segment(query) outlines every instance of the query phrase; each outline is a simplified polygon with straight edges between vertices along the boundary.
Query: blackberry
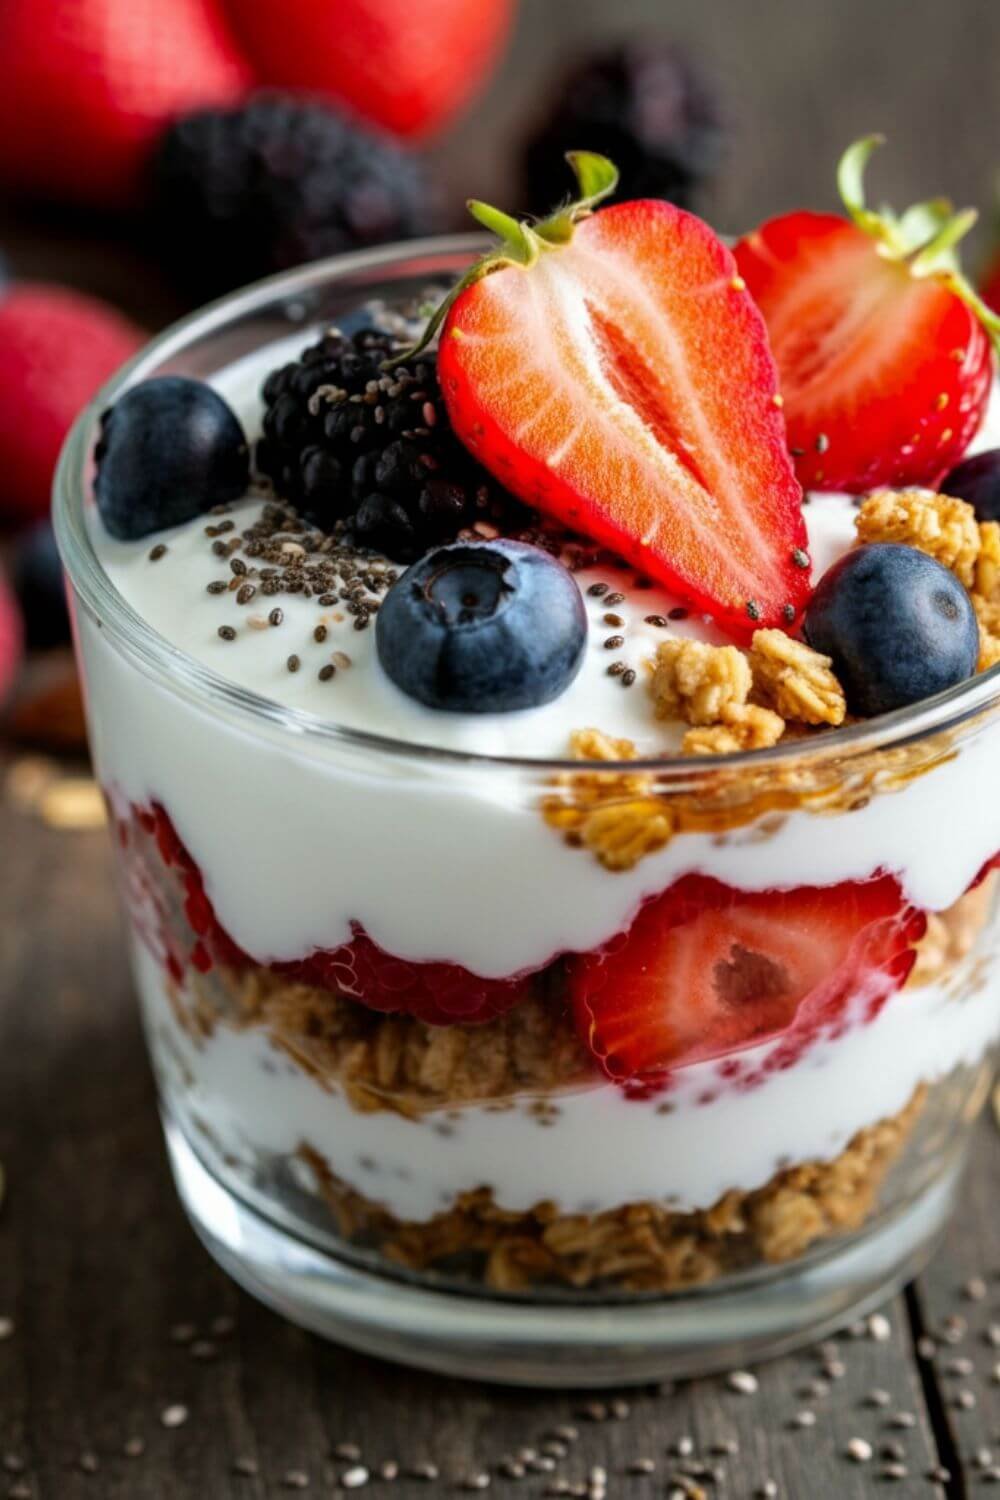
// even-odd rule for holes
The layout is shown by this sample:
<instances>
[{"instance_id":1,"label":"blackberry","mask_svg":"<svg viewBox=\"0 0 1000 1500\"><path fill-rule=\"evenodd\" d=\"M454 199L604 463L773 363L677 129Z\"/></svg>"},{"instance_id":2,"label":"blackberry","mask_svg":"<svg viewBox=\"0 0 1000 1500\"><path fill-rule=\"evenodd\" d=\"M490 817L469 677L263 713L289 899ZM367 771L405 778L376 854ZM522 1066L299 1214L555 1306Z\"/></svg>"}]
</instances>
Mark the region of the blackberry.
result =
<instances>
[{"instance_id":1,"label":"blackberry","mask_svg":"<svg viewBox=\"0 0 1000 1500\"><path fill-rule=\"evenodd\" d=\"M263 92L240 107L202 110L179 119L165 130L152 157L150 172L150 211L159 246L179 274L202 295L215 294L293 265L344 251L423 234L433 227L426 206L428 195L421 169L412 155L352 124L322 102Z\"/></svg>"},{"instance_id":2,"label":"blackberry","mask_svg":"<svg viewBox=\"0 0 1000 1500\"><path fill-rule=\"evenodd\" d=\"M557 103L526 144L523 160L526 208L539 215L548 211L565 195L565 152L582 149L607 155L620 170L619 198L660 197L689 208L699 185L714 173L722 154L726 132L723 114L713 92L685 52L676 45L647 37L592 55L575 65L564 77L556 95Z\"/></svg>"},{"instance_id":3,"label":"blackberry","mask_svg":"<svg viewBox=\"0 0 1000 1500\"><path fill-rule=\"evenodd\" d=\"M425 352L412 362L386 372L382 364L399 352L399 344L385 332L369 326L349 336L333 329L302 353L298 361L273 370L263 385L263 434L256 447L256 467L310 522L328 531L349 531L356 542L402 562L413 560L434 545L451 540L476 519L505 512L526 514L472 458L451 429L438 380L435 355Z\"/></svg>"}]
</instances>

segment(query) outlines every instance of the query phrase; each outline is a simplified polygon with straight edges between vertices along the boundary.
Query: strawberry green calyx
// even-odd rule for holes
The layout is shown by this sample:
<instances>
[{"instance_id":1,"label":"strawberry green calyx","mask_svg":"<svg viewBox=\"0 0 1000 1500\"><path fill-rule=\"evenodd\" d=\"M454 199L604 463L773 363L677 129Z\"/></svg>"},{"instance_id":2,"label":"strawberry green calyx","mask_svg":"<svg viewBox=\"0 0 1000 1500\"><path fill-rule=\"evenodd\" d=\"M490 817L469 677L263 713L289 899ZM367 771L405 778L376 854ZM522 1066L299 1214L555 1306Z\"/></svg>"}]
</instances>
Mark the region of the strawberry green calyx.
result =
<instances>
[{"instance_id":1,"label":"strawberry green calyx","mask_svg":"<svg viewBox=\"0 0 1000 1500\"><path fill-rule=\"evenodd\" d=\"M477 260L448 293L431 316L419 340L386 364L389 368L415 356L424 350L433 339L453 304L464 291L492 272L510 266L530 269L544 253L555 251L570 242L577 224L592 213L601 202L615 191L619 178L618 170L610 160L596 153L568 152L566 158L577 180L578 196L557 208L542 221L519 220L479 200L468 200L467 207L473 219L498 238L499 244Z\"/></svg>"},{"instance_id":2,"label":"strawberry green calyx","mask_svg":"<svg viewBox=\"0 0 1000 1500\"><path fill-rule=\"evenodd\" d=\"M877 251L883 258L904 264L915 279L936 279L948 287L976 316L1000 354L1000 317L984 303L960 269L956 247L977 221L978 211L971 208L956 212L948 199L939 198L913 205L900 216L886 205L876 211L867 206L863 178L869 158L885 138L877 133L855 141L842 155L837 172L837 184L844 205L854 224L876 242Z\"/></svg>"}]
</instances>

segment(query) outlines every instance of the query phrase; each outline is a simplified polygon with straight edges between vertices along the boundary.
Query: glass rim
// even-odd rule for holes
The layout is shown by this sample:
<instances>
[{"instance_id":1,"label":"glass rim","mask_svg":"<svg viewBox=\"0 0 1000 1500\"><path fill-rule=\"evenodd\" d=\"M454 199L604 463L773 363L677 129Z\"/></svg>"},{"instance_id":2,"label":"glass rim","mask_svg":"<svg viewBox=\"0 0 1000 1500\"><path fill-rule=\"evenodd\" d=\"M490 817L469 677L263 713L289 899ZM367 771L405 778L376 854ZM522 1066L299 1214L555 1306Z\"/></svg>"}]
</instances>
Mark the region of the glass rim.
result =
<instances>
[{"instance_id":1,"label":"glass rim","mask_svg":"<svg viewBox=\"0 0 1000 1500\"><path fill-rule=\"evenodd\" d=\"M119 368L78 415L60 453L53 486L53 524L63 566L81 603L170 691L204 706L223 704L249 727L283 729L302 742L363 751L382 756L487 771L491 769L548 774L579 772L584 763L568 758L485 754L420 743L342 725L327 717L287 706L228 680L151 628L118 591L100 563L84 520L95 425L99 414L136 383L154 374L164 361L236 321L361 273L383 269L388 276L399 262L440 261L453 258L457 266L481 252L488 241L476 233L435 236L334 256L273 275L212 301L169 325ZM1000 664L919 703L871 719L820 732L809 739L791 739L766 749L694 757L674 754L619 761L586 762L587 772L604 775L643 772L693 781L725 771L779 771L790 763L821 762L911 744L930 735L950 731L1000 702ZM315 324L304 319L301 325L304 338ZM613 738L614 725L604 731Z\"/></svg>"}]
</instances>

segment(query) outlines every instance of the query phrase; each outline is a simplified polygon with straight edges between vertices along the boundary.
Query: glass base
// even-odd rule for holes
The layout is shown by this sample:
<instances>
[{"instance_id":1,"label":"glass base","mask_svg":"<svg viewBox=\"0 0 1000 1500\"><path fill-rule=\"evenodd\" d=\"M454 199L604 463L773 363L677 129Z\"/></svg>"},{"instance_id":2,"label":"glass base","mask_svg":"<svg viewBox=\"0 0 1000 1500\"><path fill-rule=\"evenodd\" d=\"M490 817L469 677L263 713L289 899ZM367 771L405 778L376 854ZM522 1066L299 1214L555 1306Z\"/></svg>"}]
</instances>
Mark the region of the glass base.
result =
<instances>
[{"instance_id":1,"label":"glass base","mask_svg":"<svg viewBox=\"0 0 1000 1500\"><path fill-rule=\"evenodd\" d=\"M169 1155L180 1198L200 1238L217 1262L252 1295L302 1327L366 1353L453 1376L525 1386L573 1388L639 1384L667 1377L688 1377L757 1362L822 1337L882 1301L914 1275L929 1256L952 1210L961 1168L960 1159L892 1218L801 1269L790 1268L772 1280L728 1290L697 1290L682 1297L565 1305L428 1289L360 1266L303 1243L223 1187L201 1162L175 1122L164 1119Z\"/></svg>"}]
</instances>

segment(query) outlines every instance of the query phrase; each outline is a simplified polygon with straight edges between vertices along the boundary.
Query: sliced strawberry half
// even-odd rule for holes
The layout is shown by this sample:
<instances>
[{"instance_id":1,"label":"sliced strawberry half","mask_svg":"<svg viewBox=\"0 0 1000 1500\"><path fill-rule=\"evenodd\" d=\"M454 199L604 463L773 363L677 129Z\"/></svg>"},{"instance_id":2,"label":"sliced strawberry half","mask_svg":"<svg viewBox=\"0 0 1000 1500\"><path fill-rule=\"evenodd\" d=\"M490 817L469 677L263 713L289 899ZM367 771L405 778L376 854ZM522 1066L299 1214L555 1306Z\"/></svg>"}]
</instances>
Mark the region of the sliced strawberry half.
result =
<instances>
[{"instance_id":1,"label":"sliced strawberry half","mask_svg":"<svg viewBox=\"0 0 1000 1500\"><path fill-rule=\"evenodd\" d=\"M664 200L639 200L592 211L618 178L606 159L579 153L570 158L580 182L581 200L536 226L519 223L483 204L469 204L475 218L502 236L503 245L471 270L432 320L427 336L443 322L438 365L449 416L461 440L514 494L614 551L737 635L748 635L759 624L792 624L806 599L809 572L800 491L789 460L775 368L762 319L739 278L731 253L705 223Z\"/></svg>"},{"instance_id":2,"label":"sliced strawberry half","mask_svg":"<svg viewBox=\"0 0 1000 1500\"><path fill-rule=\"evenodd\" d=\"M834 1026L853 997L862 1000L870 1015L905 981L914 960L913 944L922 933L926 919L904 903L897 880L889 876L824 888L804 887L785 892L742 893L706 877L688 876L643 907L630 929L597 954L582 956L571 963L570 986L578 1032L609 1076L623 1081L656 1077L686 1064L718 1058L783 1034L804 1044L821 1029ZM785 1059L798 1054L794 1045Z\"/></svg>"},{"instance_id":3,"label":"sliced strawberry half","mask_svg":"<svg viewBox=\"0 0 1000 1500\"><path fill-rule=\"evenodd\" d=\"M808 489L861 492L880 485L934 484L962 455L980 426L991 389L994 363L990 340L1000 325L958 271L953 247L976 219L971 210L956 215L944 201L918 205L899 218L886 209L877 214L865 207L862 171L879 137L870 137L850 148L841 162L839 182L851 218L825 213L795 212L772 219L739 242L734 250L740 273L765 317L780 375L788 433L799 479Z\"/></svg>"}]
</instances>

